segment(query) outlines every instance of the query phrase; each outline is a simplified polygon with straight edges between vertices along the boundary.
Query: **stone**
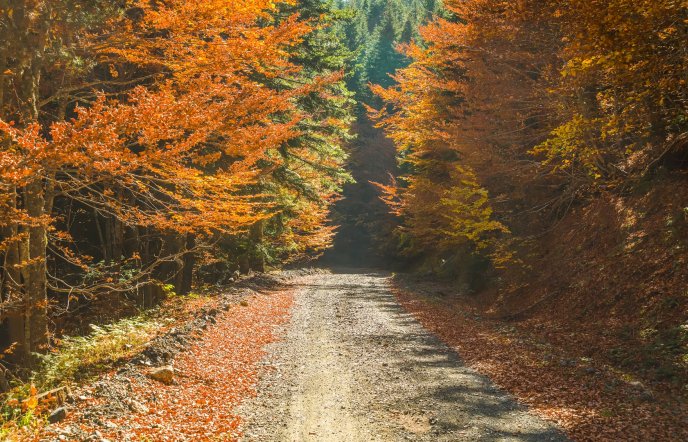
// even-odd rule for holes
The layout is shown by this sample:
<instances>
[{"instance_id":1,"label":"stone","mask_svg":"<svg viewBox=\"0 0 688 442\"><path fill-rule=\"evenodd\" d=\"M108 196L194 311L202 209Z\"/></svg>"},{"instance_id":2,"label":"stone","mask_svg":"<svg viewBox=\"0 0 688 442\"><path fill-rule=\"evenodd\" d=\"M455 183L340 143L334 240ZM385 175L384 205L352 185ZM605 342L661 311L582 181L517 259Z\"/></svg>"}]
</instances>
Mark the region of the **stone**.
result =
<instances>
[{"instance_id":1,"label":"stone","mask_svg":"<svg viewBox=\"0 0 688 442\"><path fill-rule=\"evenodd\" d=\"M646 388L644 384L642 382L638 381L631 381L630 383L629 381L629 385L639 390L645 390Z\"/></svg>"},{"instance_id":2,"label":"stone","mask_svg":"<svg viewBox=\"0 0 688 442\"><path fill-rule=\"evenodd\" d=\"M170 366L166 366L151 370L148 375L150 378L160 382L167 385L171 385L174 381L174 369Z\"/></svg>"},{"instance_id":3,"label":"stone","mask_svg":"<svg viewBox=\"0 0 688 442\"><path fill-rule=\"evenodd\" d=\"M131 411L137 413L142 414L146 414L149 412L149 408L145 405L137 401L133 400L128 400L127 404Z\"/></svg>"},{"instance_id":4,"label":"stone","mask_svg":"<svg viewBox=\"0 0 688 442\"><path fill-rule=\"evenodd\" d=\"M48 422L51 423L57 423L63 421L67 416L67 409L64 407L59 407L54 410L48 417Z\"/></svg>"}]
</instances>

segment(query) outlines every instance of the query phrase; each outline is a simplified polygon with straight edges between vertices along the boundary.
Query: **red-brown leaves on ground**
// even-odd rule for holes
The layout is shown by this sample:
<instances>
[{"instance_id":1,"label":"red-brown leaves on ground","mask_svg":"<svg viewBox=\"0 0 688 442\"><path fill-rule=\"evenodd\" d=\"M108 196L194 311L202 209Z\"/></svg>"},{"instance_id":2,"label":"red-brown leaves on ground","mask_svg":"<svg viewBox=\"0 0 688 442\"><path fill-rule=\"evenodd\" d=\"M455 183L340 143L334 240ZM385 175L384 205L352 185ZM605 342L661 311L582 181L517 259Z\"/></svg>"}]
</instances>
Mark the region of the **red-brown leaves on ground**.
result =
<instances>
[{"instance_id":1,"label":"red-brown leaves on ground","mask_svg":"<svg viewBox=\"0 0 688 442\"><path fill-rule=\"evenodd\" d=\"M131 378L131 397L148 397L143 409L132 413L125 413L117 419L110 419L107 423L113 430L107 434L99 427L103 436L111 440L122 440L128 437L134 440L173 441L236 440L239 436L237 430L241 419L233 412L241 402L255 394L254 386L257 380L257 364L265 354L264 347L276 339L275 328L288 320L294 294L288 290L268 295L257 295L217 316L217 323L209 327L188 350L180 354L174 362L175 380L172 385L167 385L142 377ZM96 430L85 416L92 401L84 401L64 425L78 425L82 431L93 434Z\"/></svg>"},{"instance_id":2,"label":"red-brown leaves on ground","mask_svg":"<svg viewBox=\"0 0 688 442\"><path fill-rule=\"evenodd\" d=\"M564 347L557 347L529 340L524 330L514 329L511 324L476 318L475 312L459 301L431 300L422 295L403 289L395 292L404 307L415 315L423 325L455 349L466 362L533 409L560 424L575 441L665 441L688 440L688 429L685 424L688 418L688 409L667 397L646 397L651 393L639 385L626 382L607 367L592 367L572 358L577 342L570 342ZM512 329L507 332L503 331L505 327Z\"/></svg>"}]
</instances>

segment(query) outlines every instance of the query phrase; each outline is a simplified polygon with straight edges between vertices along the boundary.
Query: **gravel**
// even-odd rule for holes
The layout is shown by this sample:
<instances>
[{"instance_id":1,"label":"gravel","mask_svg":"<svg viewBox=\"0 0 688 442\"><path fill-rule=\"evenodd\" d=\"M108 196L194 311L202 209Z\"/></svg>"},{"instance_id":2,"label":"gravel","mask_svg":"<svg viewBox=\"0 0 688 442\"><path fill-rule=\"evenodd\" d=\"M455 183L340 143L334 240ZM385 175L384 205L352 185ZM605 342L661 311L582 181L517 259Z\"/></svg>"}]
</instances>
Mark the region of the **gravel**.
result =
<instances>
[{"instance_id":1,"label":"gravel","mask_svg":"<svg viewBox=\"0 0 688 442\"><path fill-rule=\"evenodd\" d=\"M282 331L285 339L270 346L255 399L246 402L238 412L244 417L244 441L554 441L568 440L556 426L531 413L484 377L464 365L459 356L425 329L397 303L388 286L388 274L341 272L330 274L317 274L306 277L298 288L292 320Z\"/></svg>"},{"instance_id":2,"label":"gravel","mask_svg":"<svg viewBox=\"0 0 688 442\"><path fill-rule=\"evenodd\" d=\"M92 383L80 386L76 392L77 401L61 410L52 420L60 423L48 426L38 439L42 442L65 440L74 441L104 441L102 434L114 430L112 420L117 419L124 420L124 424L115 429L122 435L131 433L132 427L128 418L136 414L147 414L151 411L147 405L157 403L156 390L159 382L149 378L150 373L172 364L176 356L186 351L201 337L201 333L216 322L216 318L224 311L243 302L254 294L289 287L292 282L299 280L303 277L321 272L315 269L302 269L268 274L257 274L244 278L230 286L216 287L216 298L212 306L202 308L194 312L193 317L152 340L143 351L119 367L116 371L105 373ZM150 386L144 394L135 394L133 384ZM120 436L117 441L127 441L142 440L128 436ZM67 415L73 418L62 422Z\"/></svg>"}]
</instances>

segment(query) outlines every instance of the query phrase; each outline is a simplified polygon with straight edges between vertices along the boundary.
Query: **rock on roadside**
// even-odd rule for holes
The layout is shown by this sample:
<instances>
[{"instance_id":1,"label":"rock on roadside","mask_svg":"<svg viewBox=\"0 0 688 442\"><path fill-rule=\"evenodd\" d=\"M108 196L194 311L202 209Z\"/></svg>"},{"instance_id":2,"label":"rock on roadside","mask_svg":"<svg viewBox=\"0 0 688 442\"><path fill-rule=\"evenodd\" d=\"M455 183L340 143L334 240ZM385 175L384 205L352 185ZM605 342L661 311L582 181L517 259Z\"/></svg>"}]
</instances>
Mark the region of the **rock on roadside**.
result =
<instances>
[{"instance_id":1,"label":"rock on roadside","mask_svg":"<svg viewBox=\"0 0 688 442\"><path fill-rule=\"evenodd\" d=\"M157 368L148 373L148 376L153 379L167 385L170 385L174 383L174 368L171 366L166 366Z\"/></svg>"},{"instance_id":2,"label":"rock on roadside","mask_svg":"<svg viewBox=\"0 0 688 442\"><path fill-rule=\"evenodd\" d=\"M60 407L56 409L48 416L48 422L51 423L57 423L63 421L67 416L67 409L64 407Z\"/></svg>"}]
</instances>

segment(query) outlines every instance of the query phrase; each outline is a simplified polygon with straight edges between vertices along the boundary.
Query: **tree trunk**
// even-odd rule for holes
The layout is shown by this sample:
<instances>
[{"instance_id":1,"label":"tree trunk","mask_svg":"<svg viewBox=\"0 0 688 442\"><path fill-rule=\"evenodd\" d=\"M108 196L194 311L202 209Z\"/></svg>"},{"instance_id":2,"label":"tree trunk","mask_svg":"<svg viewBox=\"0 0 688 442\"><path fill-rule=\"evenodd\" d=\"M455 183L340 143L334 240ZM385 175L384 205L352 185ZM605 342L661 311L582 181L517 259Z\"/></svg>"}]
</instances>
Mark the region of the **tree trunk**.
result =
<instances>
[{"instance_id":1,"label":"tree trunk","mask_svg":"<svg viewBox=\"0 0 688 442\"><path fill-rule=\"evenodd\" d=\"M18 301L17 313L8 317L8 336L19 345L15 352L16 357L29 367L35 363L32 353L46 351L48 342L47 315L47 248L48 218L52 211L53 194L50 177L45 171L49 166L41 163L41 158L32 158L33 152L26 152L28 161L38 161L41 174L32 177L32 181L12 190L10 205L25 212L29 218L27 222L10 219L6 223L7 233L18 240L11 243L5 256L4 276L5 280L5 290ZM3 35L3 63L7 63L7 56L12 61L14 77L11 96L15 99L16 113L9 117L22 127L39 122L39 104L41 75L45 61L44 57L50 33L53 5L49 3L37 5L32 2L14 0L3 4L14 13L7 16L11 30ZM11 94L5 94L3 100L7 99Z\"/></svg>"},{"instance_id":2,"label":"tree trunk","mask_svg":"<svg viewBox=\"0 0 688 442\"><path fill-rule=\"evenodd\" d=\"M124 231L125 227L122 222L118 219L113 217L110 222L111 235L112 239L112 245L111 256L115 263L120 263L124 255L124 237L125 233Z\"/></svg>"},{"instance_id":3,"label":"tree trunk","mask_svg":"<svg viewBox=\"0 0 688 442\"><path fill-rule=\"evenodd\" d=\"M33 218L33 224L27 228L28 235L26 249L26 260L22 264L22 271L24 275L24 292L26 322L25 327L26 334L24 342L24 352L41 352L46 350L48 345L47 310L47 229L45 222L42 218L46 215L44 211L47 206L42 181L35 180L27 186L24 195L24 202L27 213Z\"/></svg>"},{"instance_id":4,"label":"tree trunk","mask_svg":"<svg viewBox=\"0 0 688 442\"><path fill-rule=\"evenodd\" d=\"M141 246L140 252L143 265L149 265L155 259L155 253L151 250L152 246L149 229L145 227L139 227L139 239ZM143 287L139 289L138 295L138 301L139 307L146 309L153 305L153 299L159 296L161 289L158 284L153 281L151 281Z\"/></svg>"},{"instance_id":5,"label":"tree trunk","mask_svg":"<svg viewBox=\"0 0 688 442\"><path fill-rule=\"evenodd\" d=\"M106 232L103 232L103 228L101 227L101 223L100 219L102 218L99 214L98 210L94 208L93 213L93 220L96 227L96 231L98 235L98 239L100 243L101 248L102 260L107 263L109 262L109 249L107 237L107 219L104 219L106 226Z\"/></svg>"},{"instance_id":6,"label":"tree trunk","mask_svg":"<svg viewBox=\"0 0 688 442\"><path fill-rule=\"evenodd\" d=\"M257 272L265 272L266 267L265 258L265 254L263 248L265 221L260 221L252 226L250 234L251 246L250 260L249 264L251 269Z\"/></svg>"},{"instance_id":7,"label":"tree trunk","mask_svg":"<svg viewBox=\"0 0 688 442\"><path fill-rule=\"evenodd\" d=\"M162 244L160 254L160 259L163 260L159 265L156 272L156 279L166 284L173 284L175 293L183 295L183 281L184 259L183 253L186 247L187 241L186 235L182 235L175 233L162 234Z\"/></svg>"},{"instance_id":8,"label":"tree trunk","mask_svg":"<svg viewBox=\"0 0 688 442\"><path fill-rule=\"evenodd\" d=\"M44 176L37 176L20 191L23 207L30 220L27 224L18 226L18 233L23 234L19 243L19 266L21 278L18 288L21 292L23 310L21 324L13 324L10 328L18 331L23 324L17 352L27 365L32 366L35 361L31 353L46 351L48 342L47 317L47 218L52 210L52 196L46 197ZM20 80L15 90L18 97L19 124L26 125L40 121L38 106L44 53L50 28L50 8L36 9L28 2L14 2L14 26L20 31L13 35ZM39 18L34 20L34 13L39 13Z\"/></svg>"},{"instance_id":9,"label":"tree trunk","mask_svg":"<svg viewBox=\"0 0 688 442\"><path fill-rule=\"evenodd\" d=\"M186 239L186 248L187 252L183 257L183 267L180 273L180 281L178 289L178 293L185 295L187 295L192 291L193 285L193 274L196 262L196 257L193 251L195 247L195 236L192 234L187 234Z\"/></svg>"},{"instance_id":10,"label":"tree trunk","mask_svg":"<svg viewBox=\"0 0 688 442\"><path fill-rule=\"evenodd\" d=\"M2 293L2 301L11 306L6 313L6 317L3 324L5 343L8 347L14 345L22 345L25 341L25 321L22 284L22 276L20 270L21 257L20 253L19 228L17 224L9 224L3 228L2 236L4 240L9 241L3 260ZM11 354L10 361L22 365L29 362L24 360L25 353L20 348L16 348ZM9 191L10 199L10 207L16 208L17 202L16 188L12 187Z\"/></svg>"}]
</instances>

